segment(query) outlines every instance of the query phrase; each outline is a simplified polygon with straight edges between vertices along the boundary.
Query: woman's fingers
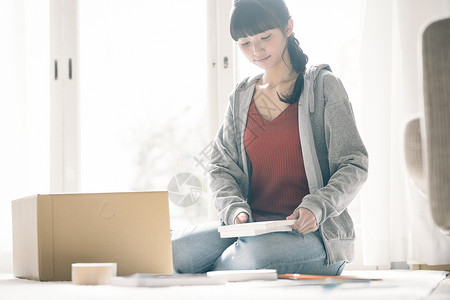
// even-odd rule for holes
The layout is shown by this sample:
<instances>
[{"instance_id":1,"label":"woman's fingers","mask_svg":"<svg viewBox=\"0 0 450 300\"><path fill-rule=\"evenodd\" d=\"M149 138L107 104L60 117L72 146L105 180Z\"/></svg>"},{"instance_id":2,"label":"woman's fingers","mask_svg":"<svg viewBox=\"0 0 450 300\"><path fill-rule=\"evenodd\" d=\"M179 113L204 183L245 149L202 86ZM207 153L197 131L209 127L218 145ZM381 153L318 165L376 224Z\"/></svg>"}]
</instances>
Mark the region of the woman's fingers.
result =
<instances>
[{"instance_id":1,"label":"woman's fingers","mask_svg":"<svg viewBox=\"0 0 450 300\"><path fill-rule=\"evenodd\" d=\"M235 219L235 224L243 224L247 222L248 220L248 215L245 213L239 213L237 217Z\"/></svg>"},{"instance_id":2,"label":"woman's fingers","mask_svg":"<svg viewBox=\"0 0 450 300\"><path fill-rule=\"evenodd\" d=\"M314 225L307 227L303 227L297 231L300 233L305 234L316 231L318 228L315 224Z\"/></svg>"},{"instance_id":3,"label":"woman's fingers","mask_svg":"<svg viewBox=\"0 0 450 300\"><path fill-rule=\"evenodd\" d=\"M314 214L310 211L308 209L300 208L290 216L286 219L295 219L292 217L297 217L298 215L298 220L291 226L292 228L300 233L305 234L312 232L318 229L317 223Z\"/></svg>"}]
</instances>

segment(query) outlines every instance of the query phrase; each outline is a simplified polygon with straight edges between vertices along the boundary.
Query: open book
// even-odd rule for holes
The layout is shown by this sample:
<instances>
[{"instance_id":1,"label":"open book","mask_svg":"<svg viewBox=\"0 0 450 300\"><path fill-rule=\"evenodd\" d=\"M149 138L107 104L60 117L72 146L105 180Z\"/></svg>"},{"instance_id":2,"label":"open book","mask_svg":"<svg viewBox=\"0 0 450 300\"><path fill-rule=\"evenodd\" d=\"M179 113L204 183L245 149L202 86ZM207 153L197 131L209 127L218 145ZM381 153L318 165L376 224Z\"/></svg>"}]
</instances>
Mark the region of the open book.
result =
<instances>
[{"instance_id":1,"label":"open book","mask_svg":"<svg viewBox=\"0 0 450 300\"><path fill-rule=\"evenodd\" d=\"M273 232L277 232L292 231L292 228L290 226L294 224L296 220L281 220L277 221L270 221L256 222L241 224L237 224L225 226L221 226L218 228L221 238L242 237L259 235Z\"/></svg>"}]
</instances>

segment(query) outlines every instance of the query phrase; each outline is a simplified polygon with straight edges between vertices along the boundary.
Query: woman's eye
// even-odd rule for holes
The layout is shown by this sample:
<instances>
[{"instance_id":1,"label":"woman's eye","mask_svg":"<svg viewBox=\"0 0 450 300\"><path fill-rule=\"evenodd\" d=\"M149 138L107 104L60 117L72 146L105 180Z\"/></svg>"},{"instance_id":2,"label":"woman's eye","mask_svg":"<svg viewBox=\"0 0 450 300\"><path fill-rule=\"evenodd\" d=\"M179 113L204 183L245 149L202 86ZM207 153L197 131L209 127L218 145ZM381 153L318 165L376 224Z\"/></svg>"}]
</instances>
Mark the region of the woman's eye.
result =
<instances>
[{"instance_id":1,"label":"woman's eye","mask_svg":"<svg viewBox=\"0 0 450 300\"><path fill-rule=\"evenodd\" d=\"M263 40L269 39L271 36L271 34L268 35L261 38Z\"/></svg>"},{"instance_id":2,"label":"woman's eye","mask_svg":"<svg viewBox=\"0 0 450 300\"><path fill-rule=\"evenodd\" d=\"M244 47L248 46L250 43L251 42L244 42L246 43L241 43L241 46Z\"/></svg>"}]
</instances>

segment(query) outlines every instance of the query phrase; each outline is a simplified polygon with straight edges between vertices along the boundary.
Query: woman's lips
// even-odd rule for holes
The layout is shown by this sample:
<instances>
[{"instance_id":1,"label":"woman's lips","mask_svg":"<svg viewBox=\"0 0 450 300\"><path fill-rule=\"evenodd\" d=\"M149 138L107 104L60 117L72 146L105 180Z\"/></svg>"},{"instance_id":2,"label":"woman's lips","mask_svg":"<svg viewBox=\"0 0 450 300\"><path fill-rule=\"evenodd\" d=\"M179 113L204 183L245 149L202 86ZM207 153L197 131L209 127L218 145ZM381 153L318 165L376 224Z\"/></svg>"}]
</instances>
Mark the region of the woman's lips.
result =
<instances>
[{"instance_id":1,"label":"woman's lips","mask_svg":"<svg viewBox=\"0 0 450 300\"><path fill-rule=\"evenodd\" d=\"M270 55L265 57L264 57L260 59L255 59L256 62L262 62L266 60L270 57Z\"/></svg>"}]
</instances>

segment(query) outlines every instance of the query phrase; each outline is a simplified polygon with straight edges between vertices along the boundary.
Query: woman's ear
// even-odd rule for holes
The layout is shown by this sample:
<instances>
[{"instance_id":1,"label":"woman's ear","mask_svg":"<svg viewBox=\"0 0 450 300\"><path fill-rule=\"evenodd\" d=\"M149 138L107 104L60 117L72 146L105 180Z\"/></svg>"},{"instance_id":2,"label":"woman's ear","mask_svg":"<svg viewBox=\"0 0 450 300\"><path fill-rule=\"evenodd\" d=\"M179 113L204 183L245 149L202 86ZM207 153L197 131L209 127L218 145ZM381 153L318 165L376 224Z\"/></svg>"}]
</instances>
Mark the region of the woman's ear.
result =
<instances>
[{"instance_id":1,"label":"woman's ear","mask_svg":"<svg viewBox=\"0 0 450 300\"><path fill-rule=\"evenodd\" d=\"M293 30L293 24L294 26L292 18L289 18L288 22L285 29L285 33L286 37L288 37L292 34Z\"/></svg>"}]
</instances>

